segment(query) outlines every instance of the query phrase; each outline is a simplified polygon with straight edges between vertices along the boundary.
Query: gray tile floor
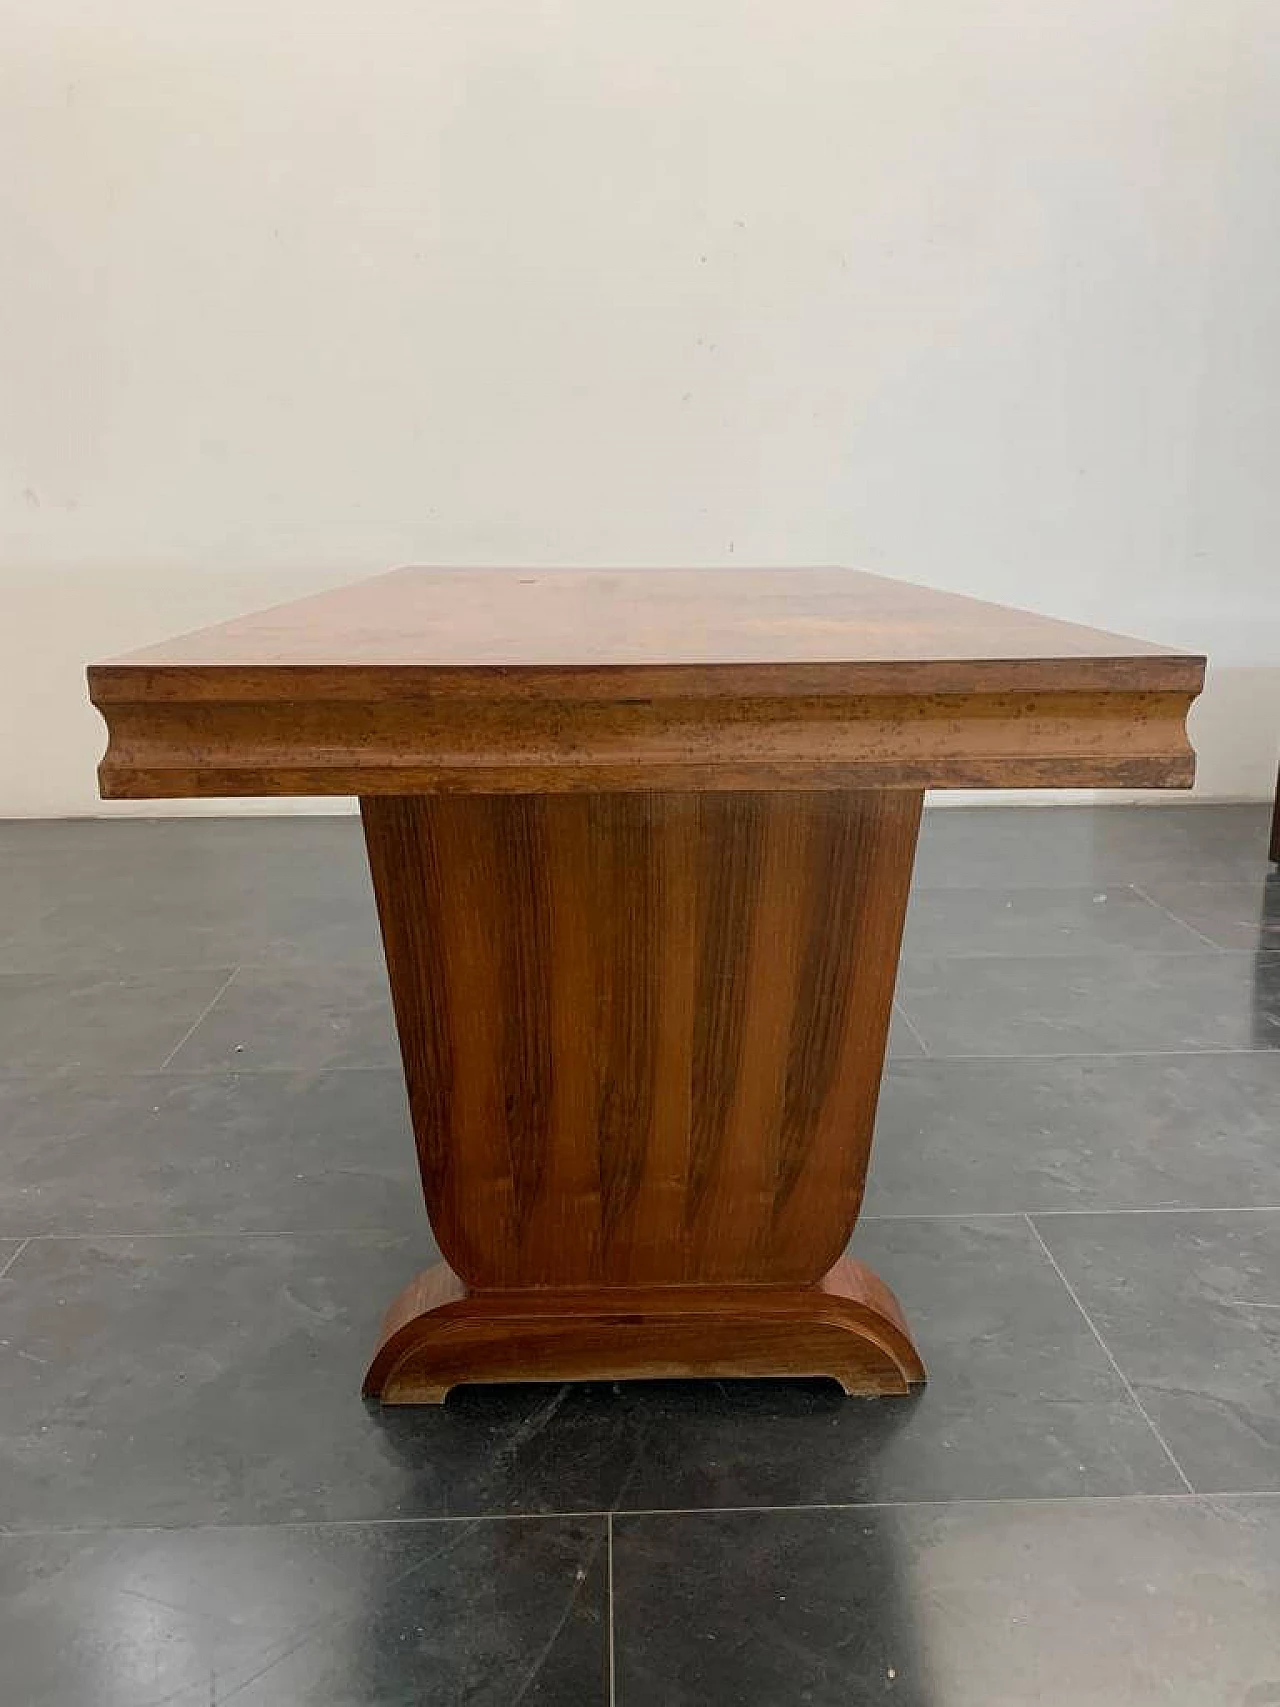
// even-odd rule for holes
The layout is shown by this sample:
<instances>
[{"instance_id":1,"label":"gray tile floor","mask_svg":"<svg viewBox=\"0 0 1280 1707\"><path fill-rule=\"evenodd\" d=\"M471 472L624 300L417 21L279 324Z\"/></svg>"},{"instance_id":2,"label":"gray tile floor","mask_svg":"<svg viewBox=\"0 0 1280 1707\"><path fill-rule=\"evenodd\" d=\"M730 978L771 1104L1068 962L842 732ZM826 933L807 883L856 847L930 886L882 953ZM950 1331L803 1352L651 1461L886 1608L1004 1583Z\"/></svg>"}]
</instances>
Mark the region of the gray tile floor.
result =
<instances>
[{"instance_id":1,"label":"gray tile floor","mask_svg":"<svg viewBox=\"0 0 1280 1707\"><path fill-rule=\"evenodd\" d=\"M358 1383L383 1305L433 1251L420 1204L357 822L336 818L0 824L0 1701L7 1707L432 1704L815 1707L885 1699L917 1707L1280 1704L1280 879L1267 876L1264 809L1178 807L937 811L925 823L867 1207L854 1244L903 1297L932 1373L931 1386L909 1401L847 1402L822 1382L460 1390L443 1411L379 1411L359 1401Z\"/></svg>"}]
</instances>

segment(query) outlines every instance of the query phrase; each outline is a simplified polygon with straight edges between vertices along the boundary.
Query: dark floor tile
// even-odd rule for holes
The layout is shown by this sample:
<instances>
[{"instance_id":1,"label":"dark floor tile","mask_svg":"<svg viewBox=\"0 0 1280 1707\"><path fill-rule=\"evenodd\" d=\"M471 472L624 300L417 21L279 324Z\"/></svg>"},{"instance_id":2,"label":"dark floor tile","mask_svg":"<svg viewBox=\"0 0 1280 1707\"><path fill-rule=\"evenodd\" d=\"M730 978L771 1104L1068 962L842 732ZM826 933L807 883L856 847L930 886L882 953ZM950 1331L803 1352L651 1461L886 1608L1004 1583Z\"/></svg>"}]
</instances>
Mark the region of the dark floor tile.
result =
<instances>
[{"instance_id":1,"label":"dark floor tile","mask_svg":"<svg viewBox=\"0 0 1280 1707\"><path fill-rule=\"evenodd\" d=\"M1197 1491L1280 1490L1280 1208L1270 1212L1052 1217L1037 1218L1036 1225L1161 1433Z\"/></svg>"},{"instance_id":2,"label":"dark floor tile","mask_svg":"<svg viewBox=\"0 0 1280 1707\"><path fill-rule=\"evenodd\" d=\"M341 963L381 964L381 947L371 895L361 891L345 892L328 883L274 883L265 875L256 882L225 896L155 892L140 881L136 894L112 895L88 882L82 895L64 894L0 938L0 971L146 970L176 966L197 967L229 964L298 965Z\"/></svg>"},{"instance_id":3,"label":"dark floor tile","mask_svg":"<svg viewBox=\"0 0 1280 1707\"><path fill-rule=\"evenodd\" d=\"M174 1071L288 1069L300 1071L398 1066L400 1059L392 1018L386 973L381 966L344 965L285 970L242 967L217 1002L177 1052L171 1064Z\"/></svg>"},{"instance_id":4,"label":"dark floor tile","mask_svg":"<svg viewBox=\"0 0 1280 1707\"><path fill-rule=\"evenodd\" d=\"M910 900L903 946L903 956L1065 955L1079 953L1126 955L1134 951L1169 952L1204 951L1204 941L1191 929L1130 888L1119 884L1105 889L1017 887L914 889Z\"/></svg>"},{"instance_id":5,"label":"dark floor tile","mask_svg":"<svg viewBox=\"0 0 1280 1707\"><path fill-rule=\"evenodd\" d=\"M1280 1048L1280 954L1252 956L1206 950L1203 955L1132 954L1126 957L918 959L903 963L898 983L898 1000L932 1056L993 1056Z\"/></svg>"},{"instance_id":6,"label":"dark floor tile","mask_svg":"<svg viewBox=\"0 0 1280 1707\"><path fill-rule=\"evenodd\" d=\"M880 1510L625 1517L614 1523L614 1610L618 1707L843 1707L875 1700L915 1707L1258 1707L1280 1700L1280 1501L1185 1501L1019 1503Z\"/></svg>"},{"instance_id":7,"label":"dark floor tile","mask_svg":"<svg viewBox=\"0 0 1280 1707\"><path fill-rule=\"evenodd\" d=\"M1184 883L1153 881L1148 892L1152 899L1217 946L1227 950L1280 950L1280 871L1270 866L1267 875L1246 883Z\"/></svg>"},{"instance_id":8,"label":"dark floor tile","mask_svg":"<svg viewBox=\"0 0 1280 1707\"><path fill-rule=\"evenodd\" d=\"M859 1229L852 1248L897 1291L929 1371L929 1386L910 1398L849 1402L826 1383L671 1384L628 1396L636 1433L635 1454L618 1505L633 1508L801 1504L851 1501L1176 1491L1181 1482L1027 1227L1021 1220L870 1222Z\"/></svg>"},{"instance_id":9,"label":"dark floor tile","mask_svg":"<svg viewBox=\"0 0 1280 1707\"><path fill-rule=\"evenodd\" d=\"M428 1242L375 1234L33 1241L20 1253L0 1294L0 1527L244 1522L440 1514L450 1511L448 1455L415 1452L412 1422L405 1430L406 1453L359 1398L359 1385L383 1308L432 1252Z\"/></svg>"},{"instance_id":10,"label":"dark floor tile","mask_svg":"<svg viewBox=\"0 0 1280 1707\"><path fill-rule=\"evenodd\" d=\"M157 1069L227 981L229 968L192 970L171 970L135 975L88 972L58 975L0 974L0 1075L69 1069L111 1069L123 1072Z\"/></svg>"},{"instance_id":11,"label":"dark floor tile","mask_svg":"<svg viewBox=\"0 0 1280 1707\"><path fill-rule=\"evenodd\" d=\"M0 1301L0 1527L261 1522L601 1509L1168 1490L1181 1485L1025 1222L879 1222L862 1230L857 1248L898 1287L933 1375L929 1389L910 1400L848 1401L828 1382L671 1383L458 1389L444 1408L379 1408L361 1403L357 1391L384 1306L431 1254L420 1241L375 1234L113 1239L33 1239L15 1259Z\"/></svg>"},{"instance_id":12,"label":"dark floor tile","mask_svg":"<svg viewBox=\"0 0 1280 1707\"><path fill-rule=\"evenodd\" d=\"M866 1205L867 1214L932 1214L1065 1209L1270 1206L1280 1204L1280 1145L1276 1140L1280 1093L1280 1051L1243 1054L906 1062L891 1066L882 1089Z\"/></svg>"},{"instance_id":13,"label":"dark floor tile","mask_svg":"<svg viewBox=\"0 0 1280 1707\"><path fill-rule=\"evenodd\" d=\"M117 851L131 859L154 851L169 859L211 857L223 862L246 850L258 851L266 841L292 846L301 830L319 847L335 852L348 845L362 846L359 813L335 801L333 810L314 813L293 811L293 801L267 812L224 811L186 815L90 817L0 820L0 860L26 855L43 860L51 854L72 851L96 860Z\"/></svg>"},{"instance_id":14,"label":"dark floor tile","mask_svg":"<svg viewBox=\"0 0 1280 1707\"><path fill-rule=\"evenodd\" d=\"M35 1238L21 1250L0 1290L0 1528L244 1523L601 1510L623 1489L647 1422L644 1399L620 1403L610 1388L515 1387L460 1390L445 1407L382 1408L361 1400L359 1387L386 1305L434 1254L427 1240L371 1234L67 1240Z\"/></svg>"},{"instance_id":15,"label":"dark floor tile","mask_svg":"<svg viewBox=\"0 0 1280 1707\"><path fill-rule=\"evenodd\" d=\"M4 1134L0 1187L0 1232L18 1234L249 1231L367 1228L419 1230L425 1214L399 1068L337 1072L164 1075L71 1075L0 1080L0 1129Z\"/></svg>"},{"instance_id":16,"label":"dark floor tile","mask_svg":"<svg viewBox=\"0 0 1280 1707\"><path fill-rule=\"evenodd\" d=\"M23 1707L99 1707L108 1702L196 1707L229 1701L256 1707L510 1707L517 1702L545 1707L603 1707L608 1699L607 1559L602 1521L546 1518L518 1522L102 1533L95 1535L0 1536L0 1650L4 1655L4 1698Z\"/></svg>"},{"instance_id":17,"label":"dark floor tile","mask_svg":"<svg viewBox=\"0 0 1280 1707\"><path fill-rule=\"evenodd\" d=\"M913 1032L909 1023L895 1003L892 1013L887 1046L887 1056L891 1059L917 1059L924 1057L924 1050L918 1038Z\"/></svg>"},{"instance_id":18,"label":"dark floor tile","mask_svg":"<svg viewBox=\"0 0 1280 1707\"><path fill-rule=\"evenodd\" d=\"M42 825L0 825L0 971L138 970L169 966L376 961L381 951L358 818L292 817L164 821L67 821Z\"/></svg>"},{"instance_id":19,"label":"dark floor tile","mask_svg":"<svg viewBox=\"0 0 1280 1707\"><path fill-rule=\"evenodd\" d=\"M1159 878L1205 881L1249 881L1265 871L1269 809L1263 805L1225 805L1174 802L1158 806L933 808L924 815L915 878L922 888L1029 885L1035 887L1141 884Z\"/></svg>"}]
</instances>

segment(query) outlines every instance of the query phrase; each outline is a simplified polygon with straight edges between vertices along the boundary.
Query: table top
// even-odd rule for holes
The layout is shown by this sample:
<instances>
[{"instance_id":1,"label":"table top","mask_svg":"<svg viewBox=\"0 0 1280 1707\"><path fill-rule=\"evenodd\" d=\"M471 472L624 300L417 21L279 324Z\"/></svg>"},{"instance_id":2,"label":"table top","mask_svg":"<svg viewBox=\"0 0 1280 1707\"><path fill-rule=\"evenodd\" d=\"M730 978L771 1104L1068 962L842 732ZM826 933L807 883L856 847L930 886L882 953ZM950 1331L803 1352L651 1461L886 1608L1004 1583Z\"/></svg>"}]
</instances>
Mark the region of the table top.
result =
<instances>
[{"instance_id":1,"label":"table top","mask_svg":"<svg viewBox=\"0 0 1280 1707\"><path fill-rule=\"evenodd\" d=\"M245 616L135 652L99 668L141 666L151 669L417 668L522 671L560 668L622 671L666 666L946 664L1019 661L1044 666L1037 674L1047 684L1056 662L1131 660L1135 683L1143 674L1143 661L1180 656L1156 645L1032 613L858 571L837 568L710 570L505 570L404 568L382 576ZM1183 674L1189 682L1199 660L1182 658Z\"/></svg>"},{"instance_id":2,"label":"table top","mask_svg":"<svg viewBox=\"0 0 1280 1707\"><path fill-rule=\"evenodd\" d=\"M1203 680L1204 659L1071 623L847 569L498 570L410 568L257 613L90 667L90 696L106 718L112 739L99 776L107 796L365 793L595 789L904 786L1175 786L1190 781L1192 761L1182 721Z\"/></svg>"}]
</instances>

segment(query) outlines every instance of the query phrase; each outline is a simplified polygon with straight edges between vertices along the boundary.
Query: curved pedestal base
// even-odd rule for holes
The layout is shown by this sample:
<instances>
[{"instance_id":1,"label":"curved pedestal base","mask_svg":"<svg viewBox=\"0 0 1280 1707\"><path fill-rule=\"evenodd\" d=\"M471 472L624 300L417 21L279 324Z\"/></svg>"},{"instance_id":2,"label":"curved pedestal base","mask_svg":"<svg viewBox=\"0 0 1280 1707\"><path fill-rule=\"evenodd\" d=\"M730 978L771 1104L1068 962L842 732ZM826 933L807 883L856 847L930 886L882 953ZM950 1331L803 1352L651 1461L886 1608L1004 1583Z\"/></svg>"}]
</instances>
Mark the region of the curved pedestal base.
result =
<instances>
[{"instance_id":1,"label":"curved pedestal base","mask_svg":"<svg viewBox=\"0 0 1280 1707\"><path fill-rule=\"evenodd\" d=\"M844 1257L815 1286L679 1286L470 1292L444 1263L423 1271L389 1309L363 1392L388 1404L441 1403L452 1386L470 1382L558 1382L567 1380L708 1377L830 1376L850 1395L903 1394L926 1376L894 1295L870 1269Z\"/></svg>"}]
</instances>

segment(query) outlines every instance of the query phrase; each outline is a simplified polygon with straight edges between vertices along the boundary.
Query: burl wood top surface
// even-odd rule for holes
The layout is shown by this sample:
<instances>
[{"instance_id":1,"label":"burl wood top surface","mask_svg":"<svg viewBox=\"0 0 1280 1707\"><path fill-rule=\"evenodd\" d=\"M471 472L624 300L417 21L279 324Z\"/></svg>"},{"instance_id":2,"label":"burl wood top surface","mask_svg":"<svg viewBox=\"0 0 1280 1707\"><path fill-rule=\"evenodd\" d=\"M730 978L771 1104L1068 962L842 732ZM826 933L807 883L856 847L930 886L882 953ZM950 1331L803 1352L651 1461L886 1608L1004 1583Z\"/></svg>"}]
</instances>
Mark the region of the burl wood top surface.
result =
<instances>
[{"instance_id":1,"label":"burl wood top surface","mask_svg":"<svg viewBox=\"0 0 1280 1707\"><path fill-rule=\"evenodd\" d=\"M1098 660L1104 668L1085 672L1091 685L1118 678L1125 688L1197 686L1200 661L1145 642L1001 606L848 569L577 571L404 568L376 578L246 616L95 666L94 677L108 679L117 669L197 672L346 669L532 672L547 671L618 672L618 691L626 692L625 672L684 665L714 670L737 665L776 666L779 678L795 667L838 665L842 689L873 688L887 666L908 666L914 689L959 685L956 669L927 670L930 665L972 666L973 683L985 685L984 663L1022 663L1016 679L1047 688L1081 682L1081 670L1056 667Z\"/></svg>"},{"instance_id":2,"label":"burl wood top surface","mask_svg":"<svg viewBox=\"0 0 1280 1707\"><path fill-rule=\"evenodd\" d=\"M1183 721L1203 678L1204 660L1076 625L844 569L589 571L409 569L239 619L89 669L90 695L108 723L109 745L98 774L105 797L781 789L888 787L1186 786L1194 769Z\"/></svg>"}]
</instances>

